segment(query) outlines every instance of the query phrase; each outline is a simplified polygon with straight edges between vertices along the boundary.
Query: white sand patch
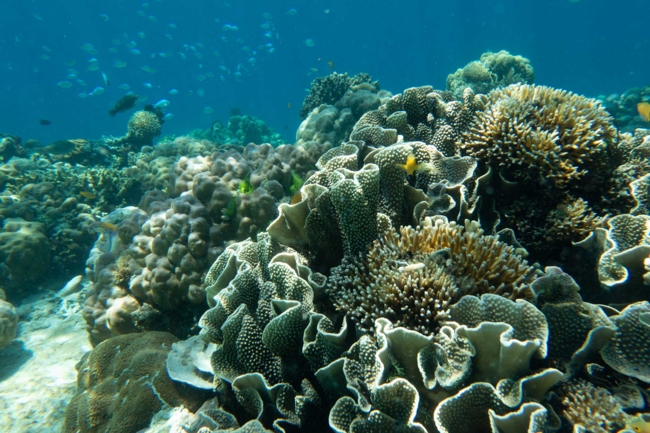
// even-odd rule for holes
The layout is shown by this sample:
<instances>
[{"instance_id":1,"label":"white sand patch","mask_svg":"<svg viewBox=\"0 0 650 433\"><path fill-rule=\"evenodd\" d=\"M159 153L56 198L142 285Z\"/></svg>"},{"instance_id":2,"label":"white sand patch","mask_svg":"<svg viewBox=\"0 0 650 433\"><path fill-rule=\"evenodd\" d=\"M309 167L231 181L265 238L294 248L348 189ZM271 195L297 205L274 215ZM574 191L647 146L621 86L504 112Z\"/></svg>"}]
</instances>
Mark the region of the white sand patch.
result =
<instances>
[{"instance_id":1,"label":"white sand patch","mask_svg":"<svg viewBox=\"0 0 650 433\"><path fill-rule=\"evenodd\" d=\"M76 293L64 300L51 294L42 293L38 296L24 301L22 305L17 307L20 318L18 335L15 341L0 351L0 430L15 433L39 433L60 432L63 422L65 407L76 391L76 373L75 366L85 352L91 350L81 313L81 293Z\"/></svg>"}]
</instances>

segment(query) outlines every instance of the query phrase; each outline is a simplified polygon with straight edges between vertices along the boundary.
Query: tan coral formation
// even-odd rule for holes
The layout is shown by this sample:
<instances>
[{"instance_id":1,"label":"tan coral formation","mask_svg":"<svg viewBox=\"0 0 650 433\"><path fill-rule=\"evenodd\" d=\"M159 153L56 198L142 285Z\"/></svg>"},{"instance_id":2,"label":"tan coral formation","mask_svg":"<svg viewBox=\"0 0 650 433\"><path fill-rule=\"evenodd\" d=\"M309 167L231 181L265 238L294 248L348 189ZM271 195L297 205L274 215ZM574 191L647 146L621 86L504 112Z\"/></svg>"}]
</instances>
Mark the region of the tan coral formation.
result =
<instances>
[{"instance_id":1,"label":"tan coral formation","mask_svg":"<svg viewBox=\"0 0 650 433\"><path fill-rule=\"evenodd\" d=\"M612 118L597 101L566 91L543 86L515 84L505 88L493 90L488 96L489 102L485 111L479 112L463 143L463 149L471 155L504 170L516 180L548 183L560 189L590 175L597 175L608 163L607 149L617 141L617 132Z\"/></svg>"},{"instance_id":2,"label":"tan coral formation","mask_svg":"<svg viewBox=\"0 0 650 433\"><path fill-rule=\"evenodd\" d=\"M372 244L366 257L346 257L340 266L334 268L328 283L328 291L338 309L349 312L356 323L363 329L371 330L375 319L381 317L389 318L397 326L403 326L427 335L436 330L437 320L446 317L448 308L463 296L491 293L513 299L533 297L528 284L536 278L537 272L515 253L515 249L491 236L484 236L477 223L467 221L464 227L447 220L426 218L421 228L402 227L399 234L393 229Z\"/></svg>"},{"instance_id":3,"label":"tan coral formation","mask_svg":"<svg viewBox=\"0 0 650 433\"><path fill-rule=\"evenodd\" d=\"M595 433L609 433L617 431L625 426L628 416L622 409L616 400L606 388L594 386L592 383L579 379L575 379L562 387L565 394L562 402L565 408L562 414L575 426L581 426L590 432Z\"/></svg>"},{"instance_id":4,"label":"tan coral formation","mask_svg":"<svg viewBox=\"0 0 650 433\"><path fill-rule=\"evenodd\" d=\"M511 55L508 51L502 50L496 53L488 52L481 55L480 60L471 62L447 77L447 88L456 98L460 98L466 88L470 88L476 93L486 94L497 87L503 87L515 83L532 84L534 80L534 71L528 59L518 55Z\"/></svg>"}]
</instances>

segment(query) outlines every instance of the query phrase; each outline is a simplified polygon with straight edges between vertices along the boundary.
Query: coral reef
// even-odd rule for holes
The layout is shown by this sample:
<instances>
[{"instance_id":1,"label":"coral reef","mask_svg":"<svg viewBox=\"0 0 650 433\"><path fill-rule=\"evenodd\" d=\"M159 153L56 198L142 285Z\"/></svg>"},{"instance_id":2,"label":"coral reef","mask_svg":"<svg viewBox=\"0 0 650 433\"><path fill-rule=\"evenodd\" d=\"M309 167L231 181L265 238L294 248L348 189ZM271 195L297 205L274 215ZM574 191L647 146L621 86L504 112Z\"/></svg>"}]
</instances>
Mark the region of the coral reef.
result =
<instances>
[{"instance_id":1,"label":"coral reef","mask_svg":"<svg viewBox=\"0 0 650 433\"><path fill-rule=\"evenodd\" d=\"M650 86L642 87L628 89L621 94L601 95L598 98L604 106L613 116L620 131L632 133L636 128L647 128L647 122L639 114L637 110L637 104L650 101Z\"/></svg>"},{"instance_id":2,"label":"coral reef","mask_svg":"<svg viewBox=\"0 0 650 433\"><path fill-rule=\"evenodd\" d=\"M226 127L219 121L215 121L210 128L204 130L198 129L192 131L189 135L194 138L206 140L221 145L225 144L245 146L250 143L254 143L259 144L268 143L275 147L279 146L283 143L283 139L280 134L274 131L262 120L253 116L236 114L230 116Z\"/></svg>"},{"instance_id":3,"label":"coral reef","mask_svg":"<svg viewBox=\"0 0 650 433\"><path fill-rule=\"evenodd\" d=\"M166 373L166 359L171 346L177 340L173 335L154 331L142 334L133 334L116 337L99 345L78 364L78 393L70 402L67 408L63 432L85 432L98 431L131 432L149 426L152 417L165 406L183 406L196 411L209 394L189 387L184 384L172 381Z\"/></svg>"},{"instance_id":4,"label":"coral reef","mask_svg":"<svg viewBox=\"0 0 650 433\"><path fill-rule=\"evenodd\" d=\"M361 82L350 86L338 100L322 103L313 107L303 121L296 132L296 144L302 146L309 147L316 143L329 146L338 146L349 137L356 123L365 113L376 109L394 95L389 92L380 89L378 85L368 82ZM344 75L336 75L341 78Z\"/></svg>"},{"instance_id":5,"label":"coral reef","mask_svg":"<svg viewBox=\"0 0 650 433\"><path fill-rule=\"evenodd\" d=\"M609 160L608 149L616 143L617 133L611 118L598 102L572 93L543 86L515 84L502 89L496 89L488 95L489 101L485 110L478 112L463 144L463 149L476 158L506 170L505 176L510 179L545 184L561 190L578 180L587 182L607 171Z\"/></svg>"},{"instance_id":6,"label":"coral reef","mask_svg":"<svg viewBox=\"0 0 650 433\"><path fill-rule=\"evenodd\" d=\"M111 254L95 253L88 261L87 268L93 284L89 289L84 312L92 344L96 344L113 335L150 330L165 330L184 338L195 324L193 320L205 310L204 278L211 264L224 249L227 241L247 239L261 233L277 215L277 207L295 184L295 179L309 174L319 153L317 146L309 150L288 145L275 148L268 144L260 145L250 144L243 148L221 148L187 138L175 138L176 149L164 149L165 155L175 152L179 155L189 148L200 155L191 157L177 156L174 164L169 156L158 156L148 161L140 160L142 183L157 186L167 192L153 191L144 195L137 211L125 209L117 212L114 220L106 220L116 225L119 242L114 242Z\"/></svg>"},{"instance_id":7,"label":"coral reef","mask_svg":"<svg viewBox=\"0 0 650 433\"><path fill-rule=\"evenodd\" d=\"M0 288L0 349L10 344L16 336L18 328L18 315L14 306L5 300L5 293Z\"/></svg>"},{"instance_id":8,"label":"coral reef","mask_svg":"<svg viewBox=\"0 0 650 433\"><path fill-rule=\"evenodd\" d=\"M518 55L513 56L508 52L503 50L496 53L488 52L481 55L480 60L471 62L464 67L449 75L447 79L447 89L458 99L462 98L463 93L466 88L470 88L475 93L486 94L495 89L517 83L526 84L534 84L534 71L529 60Z\"/></svg>"},{"instance_id":9,"label":"coral reef","mask_svg":"<svg viewBox=\"0 0 650 433\"><path fill-rule=\"evenodd\" d=\"M369 74L361 73L350 78L347 73L339 74L335 72L327 76L316 78L311 84L309 93L305 99L299 113L302 120L306 119L312 110L324 104L333 105L339 101L345 94L350 89L355 86L366 84L375 89L375 92L379 90L379 83L376 81L372 82L372 78Z\"/></svg>"},{"instance_id":10,"label":"coral reef","mask_svg":"<svg viewBox=\"0 0 650 433\"><path fill-rule=\"evenodd\" d=\"M512 299L533 297L528 285L535 279L536 271L516 254L513 247L498 241L496 237L484 236L478 224L467 221L464 227L439 219L425 218L418 230L404 226L398 234L393 228L374 242L366 255L345 257L340 266L334 268L328 282L328 291L337 309L346 311L361 329L371 330L377 317L386 317L395 325L415 330L426 335L436 331L439 319L448 317L449 308L466 295L478 295L486 293L494 293Z\"/></svg>"}]
</instances>

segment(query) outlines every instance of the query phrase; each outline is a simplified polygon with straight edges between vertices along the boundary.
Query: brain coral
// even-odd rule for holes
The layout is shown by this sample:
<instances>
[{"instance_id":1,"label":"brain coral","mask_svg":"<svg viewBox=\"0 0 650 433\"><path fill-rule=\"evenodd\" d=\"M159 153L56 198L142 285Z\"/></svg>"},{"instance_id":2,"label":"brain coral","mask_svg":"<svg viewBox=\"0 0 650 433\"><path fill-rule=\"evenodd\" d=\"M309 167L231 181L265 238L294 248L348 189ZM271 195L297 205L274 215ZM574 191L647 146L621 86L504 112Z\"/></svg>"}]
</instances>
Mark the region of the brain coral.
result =
<instances>
[{"instance_id":1,"label":"brain coral","mask_svg":"<svg viewBox=\"0 0 650 433\"><path fill-rule=\"evenodd\" d=\"M131 118L128 123L127 140L129 142L140 146L145 145L150 145L154 137L160 134L161 132L162 125L156 114L148 111L137 111Z\"/></svg>"},{"instance_id":2,"label":"brain coral","mask_svg":"<svg viewBox=\"0 0 650 433\"><path fill-rule=\"evenodd\" d=\"M426 218L419 230L404 226L399 234L393 229L372 244L366 257L360 256L346 257L340 266L333 269L328 284L328 291L336 307L351 314L352 318L362 329L371 330L376 318L386 317L398 325L428 335L435 330L437 320L446 316L449 307L465 295L472 294L493 293L512 299L533 297L528 284L535 279L537 272L516 254L513 247L499 241L494 236L485 236L476 223L466 222L465 228L442 218L434 220Z\"/></svg>"},{"instance_id":3,"label":"brain coral","mask_svg":"<svg viewBox=\"0 0 650 433\"><path fill-rule=\"evenodd\" d=\"M486 110L478 113L464 140L463 149L473 156L506 171L506 176L513 179L545 184L558 188L563 188L578 180L586 180L602 173L609 165L608 148L616 142L617 132L611 117L601 106L599 102L567 91L541 86L515 84L505 88L493 90L488 96L489 100Z\"/></svg>"},{"instance_id":4,"label":"brain coral","mask_svg":"<svg viewBox=\"0 0 650 433\"><path fill-rule=\"evenodd\" d=\"M208 394L171 380L166 371L166 360L172 344L177 341L176 337L167 333L154 331L141 334L131 334L115 337L100 344L77 365L79 393L70 402L67 408L62 432L66 433L107 431L128 433L141 430L149 426L152 416L165 406L177 407L182 405L193 411L198 409Z\"/></svg>"}]
</instances>

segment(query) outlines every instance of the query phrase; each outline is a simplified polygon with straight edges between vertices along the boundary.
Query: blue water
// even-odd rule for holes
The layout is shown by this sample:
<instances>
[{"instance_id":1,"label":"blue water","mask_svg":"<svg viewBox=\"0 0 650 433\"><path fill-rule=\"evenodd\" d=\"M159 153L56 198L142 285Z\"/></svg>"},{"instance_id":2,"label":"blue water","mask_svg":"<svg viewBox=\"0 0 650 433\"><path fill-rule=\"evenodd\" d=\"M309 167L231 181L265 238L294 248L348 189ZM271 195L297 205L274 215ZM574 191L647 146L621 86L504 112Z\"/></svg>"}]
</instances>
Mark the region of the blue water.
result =
<instances>
[{"instance_id":1,"label":"blue water","mask_svg":"<svg viewBox=\"0 0 650 433\"><path fill-rule=\"evenodd\" d=\"M98 138L104 135L121 135L126 131L127 112L111 118L106 112L126 91L117 87L125 83L150 104L164 98L172 102L165 110L176 116L164 125L163 134L183 134L194 128L206 128L215 120L227 121L229 111L236 106L242 113L258 116L283 135L291 143L300 120L297 114L313 78L330 74L329 59L337 72L369 72L384 88L397 93L408 87L428 84L444 89L447 75L488 51L506 50L529 58L535 69L536 83L559 87L591 96L622 92L631 87L650 85L649 7L647 1L562 0L558 1L394 1L338 0L316 1L207 1L203 0L93 1L3 0L0 6L0 84L0 131L47 142L63 138ZM98 86L105 87L103 94L80 98ZM91 57L97 59L100 69L87 71ZM141 54L133 54L126 45L133 40ZM82 50L82 44L93 44L97 54ZM57 87L58 81L71 81L72 88ZM124 68L113 67L117 58L128 63ZM41 117L52 121L51 126L39 126ZM100 71L106 74L112 85L105 86ZM225 24L237 26L238 30L222 30ZM155 74L139 69L144 66L156 69ZM66 78L72 69L77 70L76 77ZM308 39L315 41L311 47L304 42ZM175 87L177 95L167 93ZM204 113L208 105L214 112Z\"/></svg>"}]
</instances>

